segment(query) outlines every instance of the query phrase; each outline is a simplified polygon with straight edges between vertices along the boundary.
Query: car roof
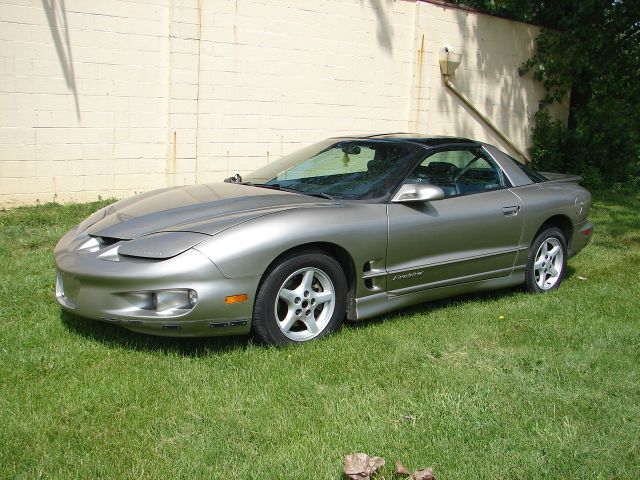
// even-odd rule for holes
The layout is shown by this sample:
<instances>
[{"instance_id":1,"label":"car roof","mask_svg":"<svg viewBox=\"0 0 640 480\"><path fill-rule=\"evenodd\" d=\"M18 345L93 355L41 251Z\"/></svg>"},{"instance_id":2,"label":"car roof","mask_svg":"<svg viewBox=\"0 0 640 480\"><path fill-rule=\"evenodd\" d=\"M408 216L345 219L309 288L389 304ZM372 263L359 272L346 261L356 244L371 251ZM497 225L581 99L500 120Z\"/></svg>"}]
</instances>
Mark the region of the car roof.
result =
<instances>
[{"instance_id":1,"label":"car roof","mask_svg":"<svg viewBox=\"0 0 640 480\"><path fill-rule=\"evenodd\" d=\"M384 133L364 135L351 135L336 137L333 138L355 139L353 140L364 139L379 139L383 140L409 142L422 144L426 146L433 147L444 145L469 144L480 145L479 142L463 137L418 134L416 133L397 132L395 133Z\"/></svg>"},{"instance_id":2,"label":"car roof","mask_svg":"<svg viewBox=\"0 0 640 480\"><path fill-rule=\"evenodd\" d=\"M505 173L513 186L518 186L527 185L532 183L531 179L517 166L519 162L496 147L486 143L469 139L464 137L397 132L398 133L384 133L364 135L348 135L331 138L338 140L374 140L386 142L406 142L422 145L427 148L446 147L483 147L491 156L498 165Z\"/></svg>"}]
</instances>

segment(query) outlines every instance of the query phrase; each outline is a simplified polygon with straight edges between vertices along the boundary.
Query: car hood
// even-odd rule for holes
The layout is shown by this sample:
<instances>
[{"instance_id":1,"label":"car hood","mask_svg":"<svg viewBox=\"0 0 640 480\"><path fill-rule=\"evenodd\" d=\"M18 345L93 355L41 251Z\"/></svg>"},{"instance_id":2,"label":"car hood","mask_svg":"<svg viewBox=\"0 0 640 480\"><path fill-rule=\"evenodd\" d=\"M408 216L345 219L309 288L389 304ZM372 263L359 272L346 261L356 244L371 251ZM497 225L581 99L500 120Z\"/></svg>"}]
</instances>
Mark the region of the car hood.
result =
<instances>
[{"instance_id":1,"label":"car hood","mask_svg":"<svg viewBox=\"0 0 640 480\"><path fill-rule=\"evenodd\" d=\"M262 216L285 210L297 208L315 208L335 205L335 202L299 194L231 183L212 184L177 187L153 191L119 202L107 208L103 217L87 229L88 235L125 240L129 240L153 233L174 231L199 233L213 235L240 223Z\"/></svg>"}]
</instances>

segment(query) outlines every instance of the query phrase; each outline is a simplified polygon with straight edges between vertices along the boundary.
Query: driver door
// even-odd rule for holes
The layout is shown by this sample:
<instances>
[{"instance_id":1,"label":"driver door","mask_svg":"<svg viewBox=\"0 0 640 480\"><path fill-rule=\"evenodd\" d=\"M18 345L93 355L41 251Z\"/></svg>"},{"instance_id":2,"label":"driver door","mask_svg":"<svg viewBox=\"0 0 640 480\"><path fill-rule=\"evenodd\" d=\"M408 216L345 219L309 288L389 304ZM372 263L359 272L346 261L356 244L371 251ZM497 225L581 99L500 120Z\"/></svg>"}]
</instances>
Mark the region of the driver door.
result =
<instances>
[{"instance_id":1,"label":"driver door","mask_svg":"<svg viewBox=\"0 0 640 480\"><path fill-rule=\"evenodd\" d=\"M504 176L499 167L481 147L437 151L425 159L409 176L406 182L434 184L444 189L445 198L432 201L388 204L387 290L398 294L449 285L511 275L522 228L521 200L507 188Z\"/></svg>"}]
</instances>

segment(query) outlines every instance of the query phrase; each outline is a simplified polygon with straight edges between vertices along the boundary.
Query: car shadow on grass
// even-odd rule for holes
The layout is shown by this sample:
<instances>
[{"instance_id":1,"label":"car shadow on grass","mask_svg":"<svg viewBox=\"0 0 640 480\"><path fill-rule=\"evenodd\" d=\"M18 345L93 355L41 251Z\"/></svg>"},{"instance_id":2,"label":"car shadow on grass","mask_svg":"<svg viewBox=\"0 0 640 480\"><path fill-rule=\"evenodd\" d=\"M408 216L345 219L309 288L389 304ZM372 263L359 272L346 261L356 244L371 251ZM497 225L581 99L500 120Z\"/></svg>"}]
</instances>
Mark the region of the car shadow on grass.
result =
<instances>
[{"instance_id":1,"label":"car shadow on grass","mask_svg":"<svg viewBox=\"0 0 640 480\"><path fill-rule=\"evenodd\" d=\"M133 332L117 325L81 317L62 311L60 317L62 323L68 331L86 338L97 341L107 346L137 351L155 352L166 354L176 354L189 357L201 357L216 353L227 352L240 349L244 349L251 343L250 336L232 336L189 338L153 336Z\"/></svg>"},{"instance_id":2,"label":"car shadow on grass","mask_svg":"<svg viewBox=\"0 0 640 480\"><path fill-rule=\"evenodd\" d=\"M200 357L222 352L248 348L252 341L249 335L194 338L164 337L141 334L126 329L117 325L76 316L67 312L61 311L60 318L63 325L71 332L90 339L98 341L109 346L138 351L147 351L193 357ZM457 304L480 301L498 300L524 292L522 285L503 289L460 295L422 303L401 309L360 322L345 322L345 328L361 329L403 316L417 314L422 314ZM564 280L571 279L575 274L575 269L567 264Z\"/></svg>"},{"instance_id":3,"label":"car shadow on grass","mask_svg":"<svg viewBox=\"0 0 640 480\"><path fill-rule=\"evenodd\" d=\"M394 320L401 317L410 316L416 314L426 314L435 310L443 309L453 305L457 305L478 302L483 302L502 299L525 293L524 285L510 287L501 289L484 291L448 297L442 299L429 301L400 309L363 321L345 322L346 328L358 329L365 328L370 325L374 325ZM563 279L563 283L576 275L576 270L571 265L567 265Z\"/></svg>"},{"instance_id":4,"label":"car shadow on grass","mask_svg":"<svg viewBox=\"0 0 640 480\"><path fill-rule=\"evenodd\" d=\"M406 307L369 319L363 321L345 322L346 327L352 329L360 329L398 319L404 317L416 314L424 315L437 310L446 308L450 306L476 302L482 302L506 298L523 292L522 287L518 286L504 289L466 294L449 297L437 300L433 300Z\"/></svg>"},{"instance_id":5,"label":"car shadow on grass","mask_svg":"<svg viewBox=\"0 0 640 480\"><path fill-rule=\"evenodd\" d=\"M566 268L564 276L562 281L564 282L572 278L576 273L576 272L575 268L570 265L567 265Z\"/></svg>"}]
</instances>

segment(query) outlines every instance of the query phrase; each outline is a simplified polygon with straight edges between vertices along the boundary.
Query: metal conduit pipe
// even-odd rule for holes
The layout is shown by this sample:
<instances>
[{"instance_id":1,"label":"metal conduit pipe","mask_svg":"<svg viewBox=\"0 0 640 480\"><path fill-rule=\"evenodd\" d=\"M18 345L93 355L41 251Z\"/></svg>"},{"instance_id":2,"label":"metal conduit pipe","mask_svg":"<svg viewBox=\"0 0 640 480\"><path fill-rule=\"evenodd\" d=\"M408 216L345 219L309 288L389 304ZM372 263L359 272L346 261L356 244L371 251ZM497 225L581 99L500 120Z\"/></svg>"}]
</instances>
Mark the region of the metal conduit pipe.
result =
<instances>
[{"instance_id":1,"label":"metal conduit pipe","mask_svg":"<svg viewBox=\"0 0 640 480\"><path fill-rule=\"evenodd\" d=\"M499 137L529 165L530 161L526 154L519 148L486 116L459 90L453 84L449 78L460 63L461 58L461 54L453 52L451 47L445 46L440 53L440 65L444 83L465 105L469 108L487 125L493 130L495 134Z\"/></svg>"}]
</instances>

